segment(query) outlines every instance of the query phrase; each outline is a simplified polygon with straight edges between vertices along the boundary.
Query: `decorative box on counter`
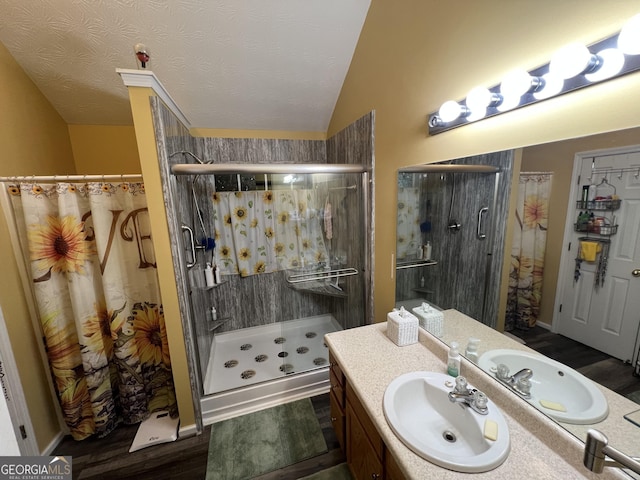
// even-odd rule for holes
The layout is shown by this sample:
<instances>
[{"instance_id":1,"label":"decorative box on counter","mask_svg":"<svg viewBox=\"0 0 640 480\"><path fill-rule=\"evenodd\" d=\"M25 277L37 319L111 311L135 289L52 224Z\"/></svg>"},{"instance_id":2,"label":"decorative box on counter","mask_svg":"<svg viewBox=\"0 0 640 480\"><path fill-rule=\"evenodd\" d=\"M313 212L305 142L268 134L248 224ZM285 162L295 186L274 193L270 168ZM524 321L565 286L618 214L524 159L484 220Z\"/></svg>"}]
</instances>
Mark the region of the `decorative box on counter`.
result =
<instances>
[{"instance_id":1,"label":"decorative box on counter","mask_svg":"<svg viewBox=\"0 0 640 480\"><path fill-rule=\"evenodd\" d=\"M443 323L444 317L442 312L425 302L423 302L421 306L413 308L412 311L418 316L420 327L426 330L437 337L443 337Z\"/></svg>"},{"instance_id":2,"label":"decorative box on counter","mask_svg":"<svg viewBox=\"0 0 640 480\"><path fill-rule=\"evenodd\" d=\"M398 310L395 310L387 314L387 336L395 343L399 346L404 346L416 343L418 340L418 319L413 315L402 307Z\"/></svg>"}]
</instances>

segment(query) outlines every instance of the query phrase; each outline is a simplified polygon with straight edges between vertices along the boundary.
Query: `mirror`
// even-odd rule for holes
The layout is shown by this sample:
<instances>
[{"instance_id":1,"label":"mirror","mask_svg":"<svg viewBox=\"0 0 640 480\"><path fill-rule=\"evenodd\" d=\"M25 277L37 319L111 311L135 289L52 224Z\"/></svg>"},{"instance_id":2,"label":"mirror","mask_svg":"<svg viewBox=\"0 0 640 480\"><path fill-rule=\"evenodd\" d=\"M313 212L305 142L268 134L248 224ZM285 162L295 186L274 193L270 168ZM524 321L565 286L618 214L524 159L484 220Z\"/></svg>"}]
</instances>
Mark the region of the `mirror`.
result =
<instances>
[{"instance_id":1,"label":"mirror","mask_svg":"<svg viewBox=\"0 0 640 480\"><path fill-rule=\"evenodd\" d=\"M615 265L615 257L626 256L631 260L622 268L629 273L640 266L640 239L636 204L640 204L640 128L628 130L527 147L517 152L504 152L450 161L403 169L398 174L397 264L396 269L396 307L404 306L409 312L425 303L436 309L454 309L477 321L445 326L440 339L445 342L457 341L463 354L469 337L481 337L478 353L481 359L486 351L501 349L531 351L521 338L550 358L561 357L550 342L544 350L532 335L543 327L542 333L558 340L557 345L594 345L592 358L599 363L589 368L588 360L571 362L579 372L597 382L597 372L605 372L607 386L600 388L608 401L609 413L604 420L591 424L569 423L555 418L559 424L584 442L588 428L597 428L609 437L610 444L632 456L640 455L640 428L623 417L639 409L640 405L611 390L624 382L626 394L635 383L640 392L640 378L631 376L634 368L622 362L638 361L637 335L639 318L629 323L615 306L626 300L637 314L634 297L640 297L640 278L623 280ZM542 296L536 293L523 303L526 308L511 312L505 323L511 330L504 334L505 312L498 312L501 274L506 253L511 263L511 246L505 247L509 230L515 230L515 217L509 220L507 212L517 192L508 195L513 175L531 172L552 172L548 224L536 227L547 235L543 272L534 280L542 285ZM579 331L576 327L578 315L587 320L590 315L611 320L610 330L618 330L617 340L602 344L603 334ZM461 165L496 165L501 169L491 181L492 173L454 173L446 170ZM584 242L594 242L597 250L595 261L582 253ZM495 193L493 202L471 198L470 192L484 191L490 197L492 185ZM566 305L580 304L572 297L580 293L592 303L573 310ZM538 315L538 326L527 332L529 309ZM594 212L590 227L578 222L579 215ZM636 294L625 299L614 284ZM588 198L588 187L591 183L597 187L593 199ZM553 418L549 409L538 405L539 410ZM585 203L581 203L583 185L587 186ZM621 348L621 337L629 338L628 346ZM562 256L571 241L573 251ZM557 311L561 303L564 307L562 316ZM584 171L574 173L574 164ZM458 293L448 297L442 291ZM602 258L609 261L603 270ZM476 237L483 234L487 235L483 241ZM612 370L602 370L608 364Z\"/></svg>"}]
</instances>

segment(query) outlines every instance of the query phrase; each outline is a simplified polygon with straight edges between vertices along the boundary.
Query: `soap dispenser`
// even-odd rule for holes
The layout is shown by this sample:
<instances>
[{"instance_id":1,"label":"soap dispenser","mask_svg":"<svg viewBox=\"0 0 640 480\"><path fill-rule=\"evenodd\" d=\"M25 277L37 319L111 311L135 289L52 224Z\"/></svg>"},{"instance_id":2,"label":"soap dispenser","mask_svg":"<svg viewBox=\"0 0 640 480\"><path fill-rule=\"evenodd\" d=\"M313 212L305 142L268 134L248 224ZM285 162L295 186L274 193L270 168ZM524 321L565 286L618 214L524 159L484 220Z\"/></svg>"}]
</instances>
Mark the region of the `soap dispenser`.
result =
<instances>
[{"instance_id":1,"label":"soap dispenser","mask_svg":"<svg viewBox=\"0 0 640 480\"><path fill-rule=\"evenodd\" d=\"M448 375L455 377L460 376L460 370L461 358L458 350L459 346L457 342L453 341L450 343L450 347L448 355L447 370Z\"/></svg>"},{"instance_id":2,"label":"soap dispenser","mask_svg":"<svg viewBox=\"0 0 640 480\"><path fill-rule=\"evenodd\" d=\"M479 359L478 352L478 345L480 341L479 339L474 337L470 337L465 351L465 355L468 360L473 362L477 364Z\"/></svg>"}]
</instances>

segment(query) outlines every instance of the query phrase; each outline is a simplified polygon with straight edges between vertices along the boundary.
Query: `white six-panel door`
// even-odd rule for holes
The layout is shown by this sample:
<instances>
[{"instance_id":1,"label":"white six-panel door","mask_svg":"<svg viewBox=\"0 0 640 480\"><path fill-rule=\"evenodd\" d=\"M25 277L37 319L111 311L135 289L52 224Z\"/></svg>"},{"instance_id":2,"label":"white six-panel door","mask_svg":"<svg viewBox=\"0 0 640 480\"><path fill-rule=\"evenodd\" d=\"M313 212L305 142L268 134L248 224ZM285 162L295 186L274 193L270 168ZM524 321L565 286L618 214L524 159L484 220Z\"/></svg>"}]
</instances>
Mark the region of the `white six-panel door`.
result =
<instances>
[{"instance_id":1,"label":"white six-panel door","mask_svg":"<svg viewBox=\"0 0 640 480\"><path fill-rule=\"evenodd\" d=\"M562 291L560 298L561 308L556 317L557 332L624 361L632 361L640 323L640 155L639 148L634 148L631 153L614 153L610 155L597 154L592 157L578 158L576 168L580 169L580 183L574 182L567 222L575 222L579 211L575 207L583 185L590 183L588 179L591 175L593 161L596 169L610 168L612 173L594 175L591 181L595 184L601 184L598 193L610 193L612 185L622 201L620 209L612 212L594 211L596 216L607 216L618 224L617 234L607 237L610 241L604 284L596 288L595 283L598 262L581 262L578 280L574 279L575 261L578 251L579 241L587 235L575 232L568 226L564 242L563 266L558 284ZM638 171L620 171L631 167L637 167Z\"/></svg>"}]
</instances>

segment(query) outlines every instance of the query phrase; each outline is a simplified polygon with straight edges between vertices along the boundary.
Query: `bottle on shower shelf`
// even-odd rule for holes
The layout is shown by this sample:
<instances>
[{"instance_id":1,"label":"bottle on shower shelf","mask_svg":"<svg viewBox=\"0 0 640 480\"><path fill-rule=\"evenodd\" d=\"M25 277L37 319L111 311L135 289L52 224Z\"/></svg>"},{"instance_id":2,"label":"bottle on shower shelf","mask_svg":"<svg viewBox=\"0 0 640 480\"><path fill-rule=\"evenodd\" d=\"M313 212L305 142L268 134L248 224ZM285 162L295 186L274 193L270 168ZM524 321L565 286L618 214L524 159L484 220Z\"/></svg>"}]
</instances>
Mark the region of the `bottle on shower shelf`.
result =
<instances>
[{"instance_id":1,"label":"bottle on shower shelf","mask_svg":"<svg viewBox=\"0 0 640 480\"><path fill-rule=\"evenodd\" d=\"M221 284L221 273L220 269L216 264L214 271L214 275L215 283L217 284Z\"/></svg>"},{"instance_id":2,"label":"bottle on shower shelf","mask_svg":"<svg viewBox=\"0 0 640 480\"><path fill-rule=\"evenodd\" d=\"M213 270L211 263L207 262L205 266L204 272L205 276L205 282L207 287L211 287L215 285L214 275Z\"/></svg>"}]
</instances>

